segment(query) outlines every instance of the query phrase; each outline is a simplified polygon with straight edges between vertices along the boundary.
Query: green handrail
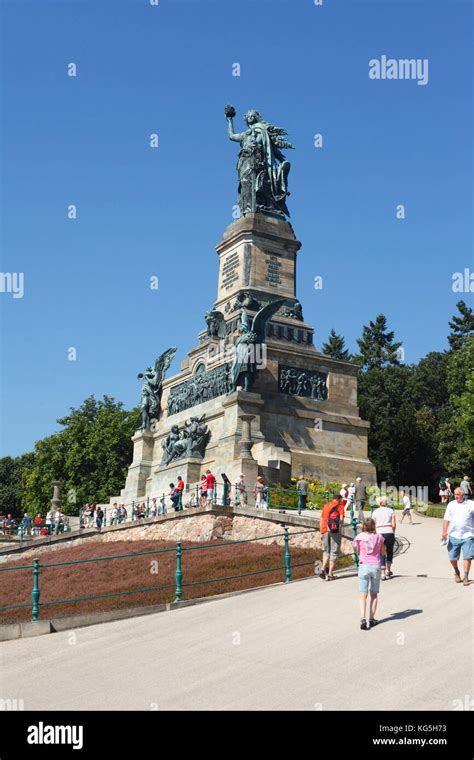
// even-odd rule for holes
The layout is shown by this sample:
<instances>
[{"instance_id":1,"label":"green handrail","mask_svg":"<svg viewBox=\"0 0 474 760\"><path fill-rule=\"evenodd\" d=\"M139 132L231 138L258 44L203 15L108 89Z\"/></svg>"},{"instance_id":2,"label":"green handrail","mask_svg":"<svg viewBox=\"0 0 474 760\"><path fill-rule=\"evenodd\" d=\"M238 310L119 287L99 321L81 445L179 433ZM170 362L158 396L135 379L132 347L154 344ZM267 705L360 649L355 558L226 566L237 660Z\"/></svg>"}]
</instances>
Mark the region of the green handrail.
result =
<instances>
[{"instance_id":1,"label":"green handrail","mask_svg":"<svg viewBox=\"0 0 474 760\"><path fill-rule=\"evenodd\" d=\"M285 552L284 556L285 566L285 583L291 582L291 559L289 547L289 536L288 529L286 526L284 529L284 538Z\"/></svg>"},{"instance_id":2,"label":"green handrail","mask_svg":"<svg viewBox=\"0 0 474 760\"><path fill-rule=\"evenodd\" d=\"M181 601L182 591L182 573L181 558L182 554L181 543L179 540L176 547L176 571L175 575L176 583L176 587L175 602L177 603Z\"/></svg>"},{"instance_id":3,"label":"green handrail","mask_svg":"<svg viewBox=\"0 0 474 760\"><path fill-rule=\"evenodd\" d=\"M351 495L350 500L350 507L351 523L354 533L354 540L357 535L357 520L355 516L354 503L354 497L355 496ZM356 550L354 547L353 557L354 555L354 561L357 567L359 567L359 558Z\"/></svg>"},{"instance_id":4,"label":"green handrail","mask_svg":"<svg viewBox=\"0 0 474 760\"><path fill-rule=\"evenodd\" d=\"M259 541L270 538L283 538L284 548L284 582L288 583L292 580L291 565L290 538L294 536L317 532L318 528L307 528L289 534L289 528L285 526L284 532L235 541L226 541L219 544L214 543L188 547L182 547L181 542L177 542L176 548L160 549L137 552L129 552L120 554L54 563L41 564L41 568L48 568L111 560L121 558L163 553L176 552L176 560L175 583L120 592L47 602L40 602L39 574L40 570L40 559L33 559L33 565L23 565L12 567L0 568L0 572L7 571L33 568L32 613L32 621L38 621L40 612L40 606L45 606L91 600L156 590L175 587L175 602L181 602L183 594L183 586L187 586L212 583L271 572L279 568L260 570L249 573L191 582L183 584L182 559L183 552L210 549ZM15 609L32 606L28 604L10 605L0 608L0 612L10 609ZM353 528L355 521L353 499L351 499L351 513L353 520ZM306 565L313 563L300 563L294 567ZM358 557L354 554L355 563L358 564Z\"/></svg>"},{"instance_id":5,"label":"green handrail","mask_svg":"<svg viewBox=\"0 0 474 760\"><path fill-rule=\"evenodd\" d=\"M278 487L283 494L298 494L297 488L293 486L286 488L272 485L268 487L268 499L266 499L267 506L277 508L288 510L298 509L298 512L301 513L300 505L296 506L285 504L270 503L270 491ZM228 483L220 483L216 482L213 491L213 502L217 505L218 489L223 488L223 505L230 494L230 488ZM126 508L128 513L126 519L134 521L137 517L136 512L137 502L133 500L130 502L118 502ZM77 513L72 512L67 514L68 517L78 517L78 531L85 528L84 508L80 507ZM196 503L198 506L200 499L200 484L197 483L190 488L195 488L196 492ZM149 515L150 509L150 496L143 496L144 502L146 498L146 514ZM107 519L108 507L104 506L104 518L102 527L106 527L109 521ZM319 496L322 496L327 503L331 494L327 491L322 494L319 491ZM235 504L239 503L238 489L235 486L234 491ZM54 525L50 524L48 527L49 536L54 532ZM19 534L23 540L26 536L23 529L23 536L19 527ZM123 517L118 517L119 524L123 522ZM156 497L157 501L160 497Z\"/></svg>"},{"instance_id":6,"label":"green handrail","mask_svg":"<svg viewBox=\"0 0 474 760\"><path fill-rule=\"evenodd\" d=\"M33 584L32 599L33 603L32 608L32 621L37 622L39 618L39 600L40 596L39 583L39 559L34 559L33 580Z\"/></svg>"}]
</instances>

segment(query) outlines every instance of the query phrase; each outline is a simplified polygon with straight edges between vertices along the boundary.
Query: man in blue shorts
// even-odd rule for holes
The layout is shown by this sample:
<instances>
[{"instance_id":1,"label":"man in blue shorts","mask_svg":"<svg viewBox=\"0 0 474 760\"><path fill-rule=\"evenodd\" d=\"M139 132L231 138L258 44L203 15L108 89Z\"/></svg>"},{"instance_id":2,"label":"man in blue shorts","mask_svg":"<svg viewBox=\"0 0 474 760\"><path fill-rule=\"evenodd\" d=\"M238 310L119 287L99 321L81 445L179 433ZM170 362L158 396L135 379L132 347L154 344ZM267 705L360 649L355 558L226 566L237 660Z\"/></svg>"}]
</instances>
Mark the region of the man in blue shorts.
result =
<instances>
[{"instance_id":1,"label":"man in blue shorts","mask_svg":"<svg viewBox=\"0 0 474 760\"><path fill-rule=\"evenodd\" d=\"M460 488L456 488L454 492L454 499L448 503L443 520L442 537L444 541L448 540L447 546L449 555L449 559L455 573L455 582L462 583L458 566L458 562L462 549L464 565L464 576L462 580L463 585L468 586L471 561L474 555L474 502L470 500L464 501L464 491Z\"/></svg>"}]
</instances>

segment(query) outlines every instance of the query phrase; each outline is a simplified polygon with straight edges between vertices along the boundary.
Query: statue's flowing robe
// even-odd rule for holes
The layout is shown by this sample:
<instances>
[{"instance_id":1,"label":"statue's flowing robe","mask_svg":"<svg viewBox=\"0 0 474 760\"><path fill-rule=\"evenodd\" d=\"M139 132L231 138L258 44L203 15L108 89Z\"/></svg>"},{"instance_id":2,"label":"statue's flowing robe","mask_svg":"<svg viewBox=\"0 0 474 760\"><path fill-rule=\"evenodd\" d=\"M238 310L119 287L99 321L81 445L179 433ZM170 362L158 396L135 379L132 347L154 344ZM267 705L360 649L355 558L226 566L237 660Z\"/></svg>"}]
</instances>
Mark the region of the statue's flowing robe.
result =
<instances>
[{"instance_id":1,"label":"statue's flowing robe","mask_svg":"<svg viewBox=\"0 0 474 760\"><path fill-rule=\"evenodd\" d=\"M249 340L247 334L245 334L236 339L234 346L235 354L231 372L232 382L232 387L234 388L238 385L239 376L244 372L252 373L255 369L254 362L254 356L251 349L252 344Z\"/></svg>"},{"instance_id":2,"label":"statue's flowing robe","mask_svg":"<svg viewBox=\"0 0 474 760\"><path fill-rule=\"evenodd\" d=\"M275 163L275 158L282 161L283 157L279 150L274 147L266 125L260 122L252 126L253 130L259 133L262 139L262 145L267 177L273 198L276 204L283 198L282 194L278 185L277 173Z\"/></svg>"}]
</instances>

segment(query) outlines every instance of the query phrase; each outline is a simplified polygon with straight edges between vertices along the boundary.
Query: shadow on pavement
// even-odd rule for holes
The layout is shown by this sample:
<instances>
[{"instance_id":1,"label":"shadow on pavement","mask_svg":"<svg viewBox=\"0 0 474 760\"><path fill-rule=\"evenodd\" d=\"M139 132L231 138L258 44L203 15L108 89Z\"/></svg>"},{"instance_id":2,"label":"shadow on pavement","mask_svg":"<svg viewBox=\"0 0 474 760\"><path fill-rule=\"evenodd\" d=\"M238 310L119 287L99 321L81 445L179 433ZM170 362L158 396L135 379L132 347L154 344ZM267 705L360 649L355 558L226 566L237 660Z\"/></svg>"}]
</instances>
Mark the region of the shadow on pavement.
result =
<instances>
[{"instance_id":1,"label":"shadow on pavement","mask_svg":"<svg viewBox=\"0 0 474 760\"><path fill-rule=\"evenodd\" d=\"M379 625L383 623L390 622L397 620L405 619L414 615L423 613L423 609L409 609L395 613L392 613L389 617L383 618L378 622Z\"/></svg>"}]
</instances>

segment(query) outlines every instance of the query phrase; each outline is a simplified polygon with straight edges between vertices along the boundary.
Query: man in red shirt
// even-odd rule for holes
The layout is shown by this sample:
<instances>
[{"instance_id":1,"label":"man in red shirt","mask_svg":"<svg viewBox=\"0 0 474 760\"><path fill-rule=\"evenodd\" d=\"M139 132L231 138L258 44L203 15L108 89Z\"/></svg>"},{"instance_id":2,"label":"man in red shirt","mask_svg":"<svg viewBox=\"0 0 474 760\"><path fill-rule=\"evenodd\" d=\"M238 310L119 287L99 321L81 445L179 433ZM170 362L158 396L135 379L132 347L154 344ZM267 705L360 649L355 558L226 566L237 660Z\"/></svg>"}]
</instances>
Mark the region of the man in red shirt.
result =
<instances>
[{"instance_id":1,"label":"man in red shirt","mask_svg":"<svg viewBox=\"0 0 474 760\"><path fill-rule=\"evenodd\" d=\"M177 476L177 482L176 489L178 493L179 497L178 506L179 510L183 510L183 496L185 484L181 476Z\"/></svg>"},{"instance_id":2,"label":"man in red shirt","mask_svg":"<svg viewBox=\"0 0 474 760\"><path fill-rule=\"evenodd\" d=\"M344 518L344 508L343 499L340 494L334 494L333 499L324 505L321 515L320 522L320 529L323 545L323 562L322 569L319 575L321 579L325 580L328 566L329 564L329 572L327 575L327 580L335 580L334 567L340 550L342 533L342 529Z\"/></svg>"},{"instance_id":3,"label":"man in red shirt","mask_svg":"<svg viewBox=\"0 0 474 760\"><path fill-rule=\"evenodd\" d=\"M214 492L214 488L216 481L215 477L210 470L206 470L206 478L207 500L207 506L211 506L213 502Z\"/></svg>"}]
</instances>

